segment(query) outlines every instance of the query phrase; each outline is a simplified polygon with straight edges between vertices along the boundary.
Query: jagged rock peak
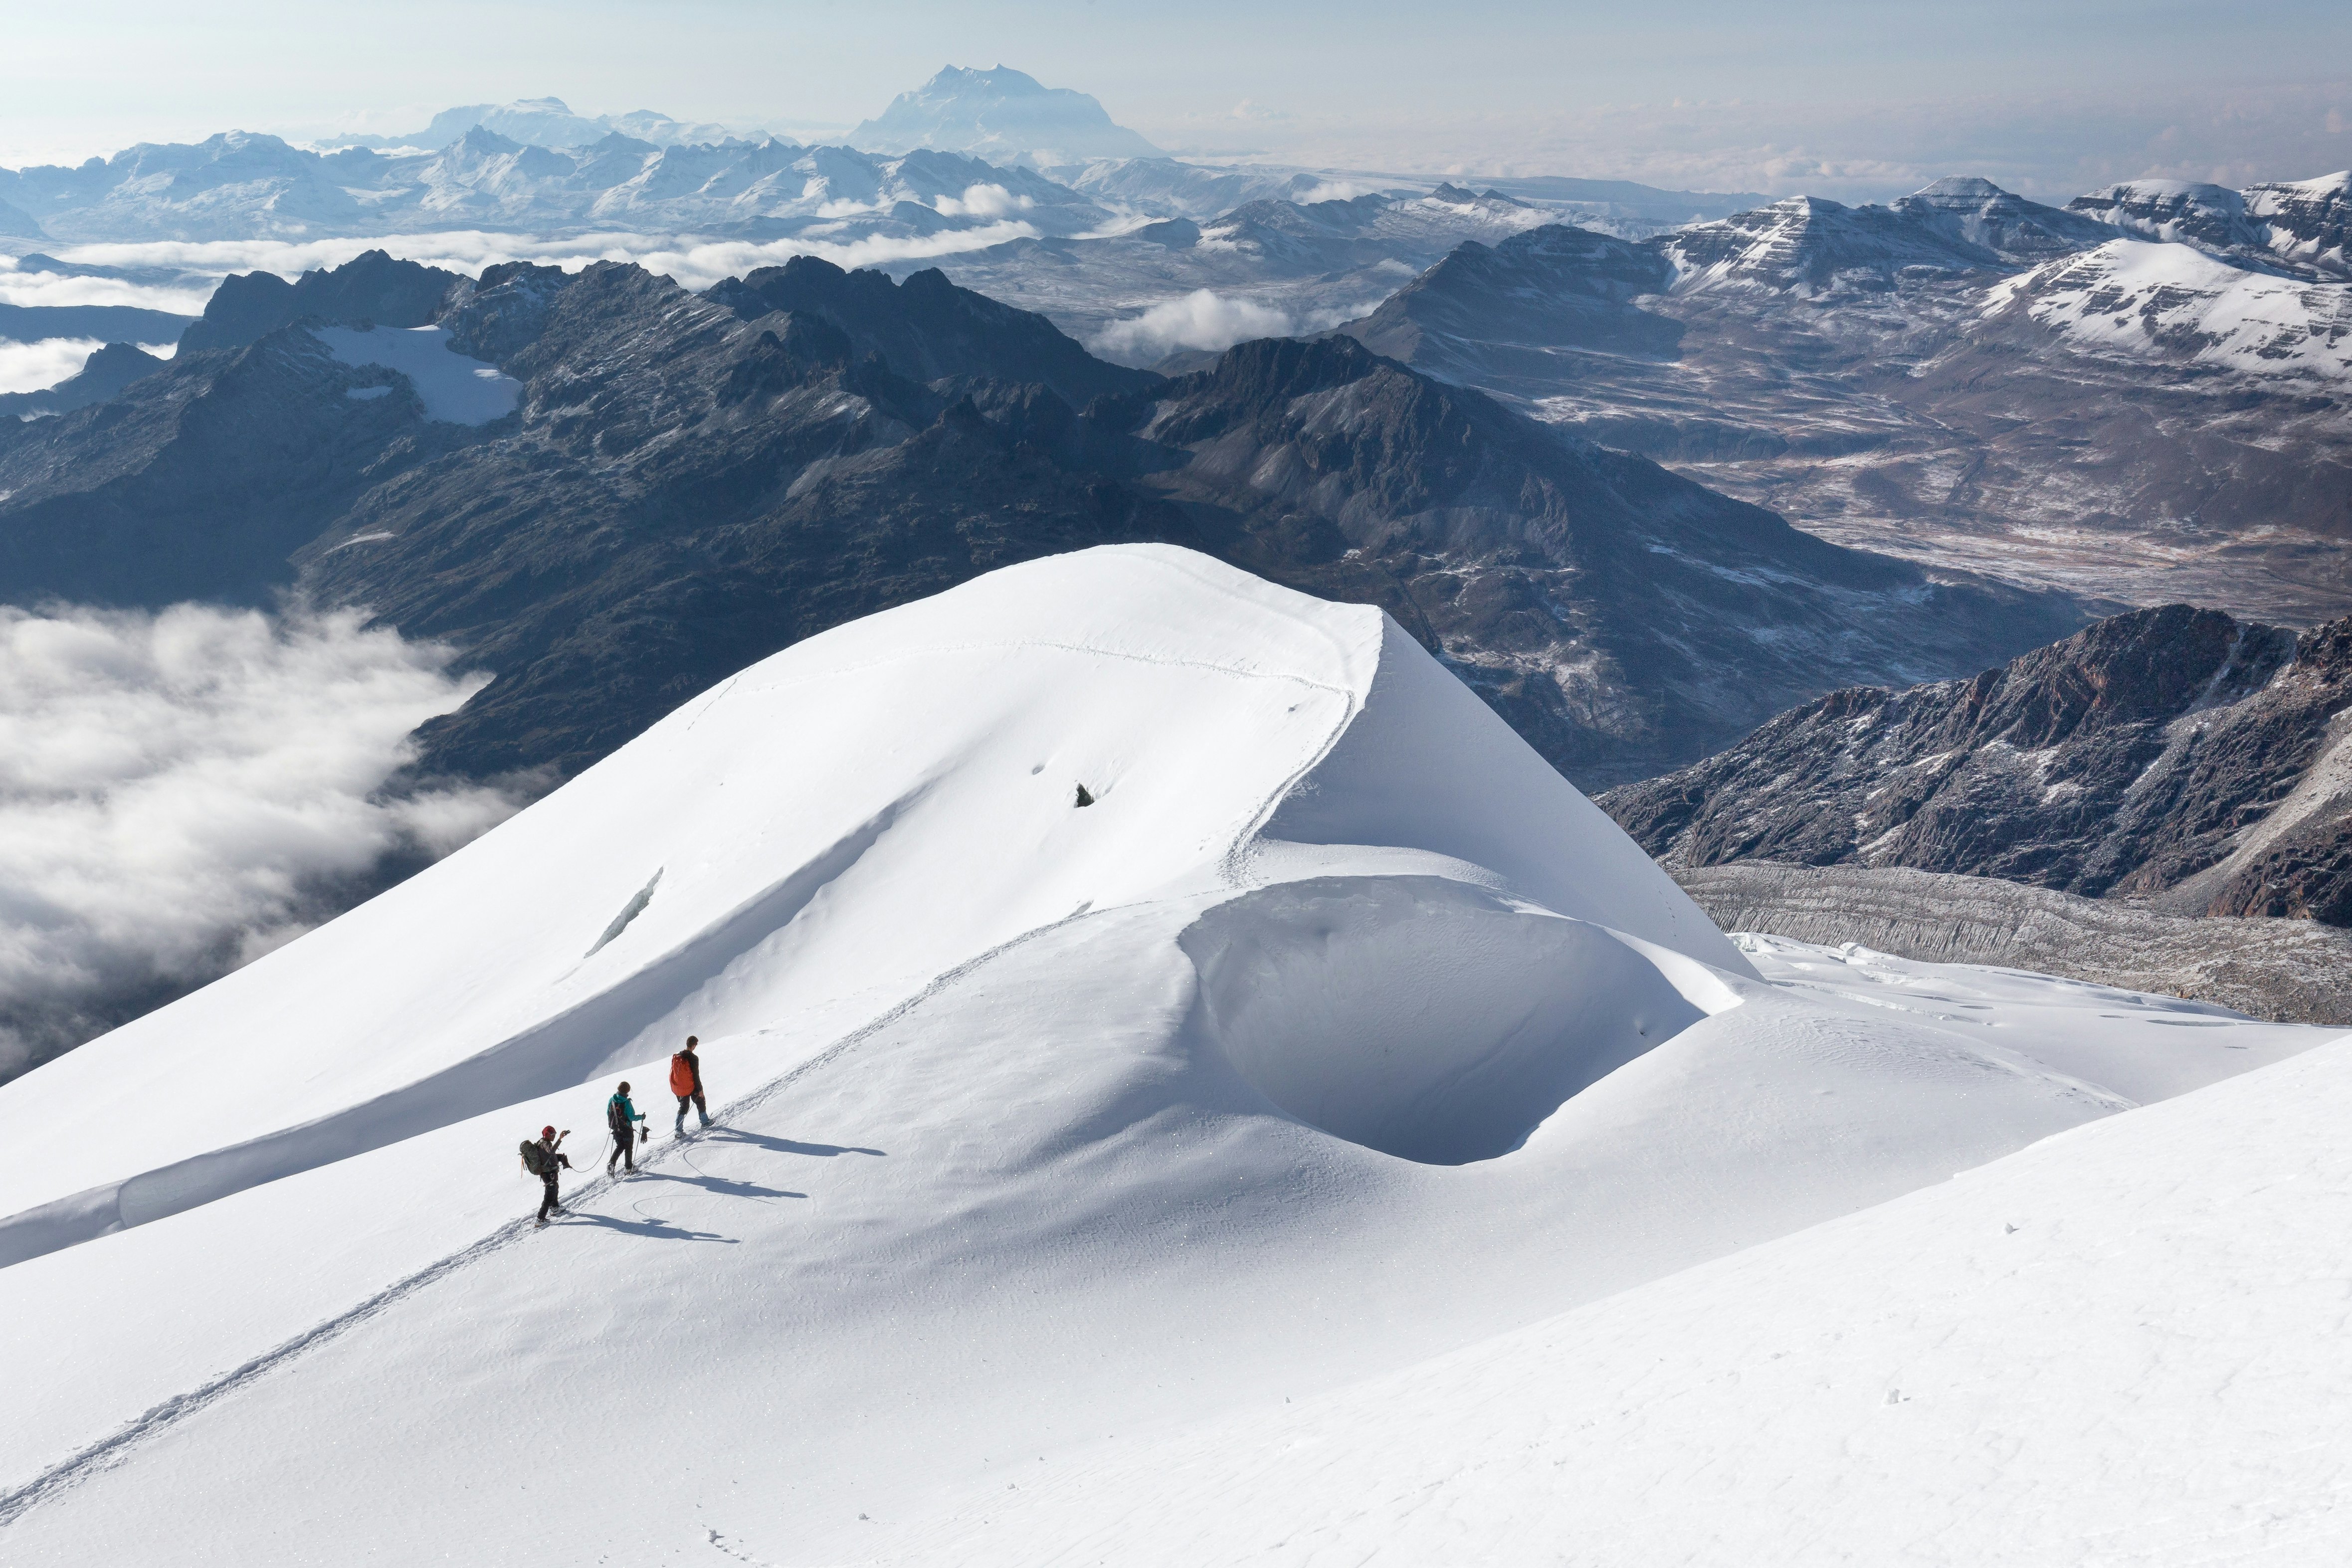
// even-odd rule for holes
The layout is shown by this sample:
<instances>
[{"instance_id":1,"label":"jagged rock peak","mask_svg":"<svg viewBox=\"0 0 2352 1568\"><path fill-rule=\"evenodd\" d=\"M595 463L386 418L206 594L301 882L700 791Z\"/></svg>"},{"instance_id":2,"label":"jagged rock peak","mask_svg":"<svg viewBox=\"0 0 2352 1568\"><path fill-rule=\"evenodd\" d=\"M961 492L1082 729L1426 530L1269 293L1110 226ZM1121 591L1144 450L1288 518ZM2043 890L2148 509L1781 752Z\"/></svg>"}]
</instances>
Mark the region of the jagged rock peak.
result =
<instances>
[{"instance_id":1,"label":"jagged rock peak","mask_svg":"<svg viewBox=\"0 0 2352 1568\"><path fill-rule=\"evenodd\" d=\"M2352 619L2302 635L2176 604L2116 616L1972 679L1895 690L1855 688L1786 711L1736 746L1689 769L1612 792L1601 804L1651 851L1695 867L1748 860L1889 867L1993 877L2079 894L2150 899L2184 913L2294 915L2352 925L2352 821L2331 779L2351 748L2335 721L2352 705Z\"/></svg>"}]
</instances>

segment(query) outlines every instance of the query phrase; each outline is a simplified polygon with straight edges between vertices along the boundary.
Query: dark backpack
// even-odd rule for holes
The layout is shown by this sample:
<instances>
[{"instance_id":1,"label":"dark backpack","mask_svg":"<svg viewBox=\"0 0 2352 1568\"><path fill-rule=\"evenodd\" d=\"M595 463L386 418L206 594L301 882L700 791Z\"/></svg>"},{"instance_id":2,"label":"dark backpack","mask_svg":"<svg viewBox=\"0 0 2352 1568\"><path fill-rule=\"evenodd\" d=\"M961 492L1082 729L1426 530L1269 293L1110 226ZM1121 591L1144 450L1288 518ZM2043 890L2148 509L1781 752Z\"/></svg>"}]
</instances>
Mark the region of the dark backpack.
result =
<instances>
[{"instance_id":1,"label":"dark backpack","mask_svg":"<svg viewBox=\"0 0 2352 1568\"><path fill-rule=\"evenodd\" d=\"M552 1167L548 1152L537 1140L526 1140L521 1143L520 1152L522 1162L530 1173L543 1178Z\"/></svg>"}]
</instances>

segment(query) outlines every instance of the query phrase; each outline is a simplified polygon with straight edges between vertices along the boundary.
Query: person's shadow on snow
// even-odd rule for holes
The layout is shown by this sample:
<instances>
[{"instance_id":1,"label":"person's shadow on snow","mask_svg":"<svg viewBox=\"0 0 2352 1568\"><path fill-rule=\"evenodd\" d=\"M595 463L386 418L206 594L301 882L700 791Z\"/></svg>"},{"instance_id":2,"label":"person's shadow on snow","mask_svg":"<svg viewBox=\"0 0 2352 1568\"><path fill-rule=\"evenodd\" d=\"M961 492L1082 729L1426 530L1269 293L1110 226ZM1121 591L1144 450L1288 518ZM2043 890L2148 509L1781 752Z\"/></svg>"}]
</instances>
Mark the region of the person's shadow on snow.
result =
<instances>
[{"instance_id":1,"label":"person's shadow on snow","mask_svg":"<svg viewBox=\"0 0 2352 1568\"><path fill-rule=\"evenodd\" d=\"M607 1215L582 1212L570 1215L557 1224L586 1224L654 1239L712 1242L726 1245L739 1245L740 1239L722 1236L717 1233L693 1230L658 1219L626 1220Z\"/></svg>"},{"instance_id":2,"label":"person's shadow on snow","mask_svg":"<svg viewBox=\"0 0 2352 1568\"><path fill-rule=\"evenodd\" d=\"M666 1170L641 1169L635 1179L640 1182L650 1180L676 1182L698 1187L719 1195L739 1197L806 1199L805 1193L763 1187L751 1183L701 1174L684 1174Z\"/></svg>"},{"instance_id":3,"label":"person's shadow on snow","mask_svg":"<svg viewBox=\"0 0 2352 1568\"><path fill-rule=\"evenodd\" d=\"M701 1136L715 1141L740 1142L776 1152L828 1158L846 1154L857 1154L877 1157L887 1157L886 1153L878 1149L803 1142L751 1132L733 1128L715 1127Z\"/></svg>"}]
</instances>

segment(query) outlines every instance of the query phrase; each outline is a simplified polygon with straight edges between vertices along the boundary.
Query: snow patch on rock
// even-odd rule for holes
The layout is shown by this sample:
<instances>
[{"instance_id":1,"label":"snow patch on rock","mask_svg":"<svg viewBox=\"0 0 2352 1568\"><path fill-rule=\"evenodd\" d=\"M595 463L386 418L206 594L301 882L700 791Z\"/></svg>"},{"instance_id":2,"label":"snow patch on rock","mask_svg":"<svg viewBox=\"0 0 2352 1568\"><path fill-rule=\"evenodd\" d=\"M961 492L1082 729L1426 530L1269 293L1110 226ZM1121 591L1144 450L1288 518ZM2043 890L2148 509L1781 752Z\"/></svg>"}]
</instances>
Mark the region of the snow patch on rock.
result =
<instances>
[{"instance_id":1,"label":"snow patch on rock","mask_svg":"<svg viewBox=\"0 0 2352 1568\"><path fill-rule=\"evenodd\" d=\"M357 366L378 366L396 372L411 383L430 420L478 426L512 413L520 396L521 384L495 366L461 354L450 346L445 328L430 326L410 329L332 327L317 329L313 334L343 363ZM359 399L377 395L373 389L362 388L349 395Z\"/></svg>"}]
</instances>

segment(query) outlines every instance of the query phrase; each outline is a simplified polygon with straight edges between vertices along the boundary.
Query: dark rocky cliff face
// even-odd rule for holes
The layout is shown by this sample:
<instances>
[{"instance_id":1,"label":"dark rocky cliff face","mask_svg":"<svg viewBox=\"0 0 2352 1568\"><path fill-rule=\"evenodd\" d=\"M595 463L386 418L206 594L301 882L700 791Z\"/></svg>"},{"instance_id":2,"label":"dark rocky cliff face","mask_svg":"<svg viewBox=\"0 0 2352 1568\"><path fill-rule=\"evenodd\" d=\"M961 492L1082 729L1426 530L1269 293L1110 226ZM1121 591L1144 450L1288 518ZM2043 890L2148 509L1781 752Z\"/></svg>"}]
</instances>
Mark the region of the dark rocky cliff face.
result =
<instances>
[{"instance_id":1,"label":"dark rocky cliff face","mask_svg":"<svg viewBox=\"0 0 2352 1568\"><path fill-rule=\"evenodd\" d=\"M1568 226L1549 225L1509 237L1492 247L1468 241L1383 303L1372 315L1342 330L1377 353L1454 379L1475 381L1484 368L1517 364L1542 374L1549 351L1573 349L1671 358L1685 332L1682 323L1633 304L1640 297L1663 293L1673 280L1674 268L1656 249Z\"/></svg>"},{"instance_id":2,"label":"dark rocky cliff face","mask_svg":"<svg viewBox=\"0 0 2352 1568\"><path fill-rule=\"evenodd\" d=\"M1934 581L1902 563L1825 545L1765 510L1729 500L1642 459L1575 442L1486 398L1414 374L1343 337L1311 342L1270 340L1230 350L1214 369L1174 381L1151 396L1140 436L1182 457L1138 482L1176 501L1231 560L1317 593L1382 603L1572 778L1594 786L1657 771L1664 757L1700 755L1739 734L1777 692L1819 688L1832 668L1968 667L1967 648L2042 626L2074 625L2072 604L1975 584Z\"/></svg>"},{"instance_id":3,"label":"dark rocky cliff face","mask_svg":"<svg viewBox=\"0 0 2352 1568\"><path fill-rule=\"evenodd\" d=\"M466 281L457 273L394 258L383 250L372 250L332 270L310 272L292 284L268 272L237 275L226 279L208 301L204 315L181 335L181 353L240 348L283 326L308 320L324 323L413 328L433 323L452 289Z\"/></svg>"},{"instance_id":4,"label":"dark rocky cliff face","mask_svg":"<svg viewBox=\"0 0 2352 1568\"><path fill-rule=\"evenodd\" d=\"M1651 853L1688 868L1755 861L1910 868L1990 877L2079 894L2146 900L2185 913L2302 916L2352 925L2352 620L2301 636L2180 605L2118 616L1977 677L1899 690L1843 689L1780 715L1732 749L1682 772L1610 792L1600 801Z\"/></svg>"},{"instance_id":5,"label":"dark rocky cliff face","mask_svg":"<svg viewBox=\"0 0 2352 1568\"><path fill-rule=\"evenodd\" d=\"M2080 624L2074 600L1948 579L1821 542L1642 459L1600 449L1341 340L1245 343L1201 374L1173 381L1097 362L1045 321L921 273L902 284L803 261L698 295L635 268L604 263L577 275L513 265L451 284L373 259L356 273L223 307L222 332L296 312L247 344L188 352L106 404L0 435L0 595L157 604L192 595L257 602L289 586L325 602L364 604L408 635L452 639L499 679L462 711L427 728L428 766L478 776L526 766L576 771L709 683L799 638L1017 560L1104 542L1153 539L1199 548L1306 591L1387 606L1573 778L1601 784L1691 761L1826 686L1973 669ZM437 288L436 325L522 384L515 412L477 427L433 421L399 373L336 362L308 329L319 321L396 322Z\"/></svg>"}]
</instances>

